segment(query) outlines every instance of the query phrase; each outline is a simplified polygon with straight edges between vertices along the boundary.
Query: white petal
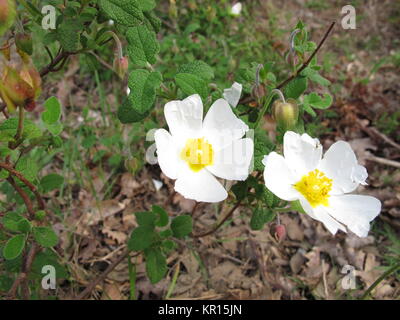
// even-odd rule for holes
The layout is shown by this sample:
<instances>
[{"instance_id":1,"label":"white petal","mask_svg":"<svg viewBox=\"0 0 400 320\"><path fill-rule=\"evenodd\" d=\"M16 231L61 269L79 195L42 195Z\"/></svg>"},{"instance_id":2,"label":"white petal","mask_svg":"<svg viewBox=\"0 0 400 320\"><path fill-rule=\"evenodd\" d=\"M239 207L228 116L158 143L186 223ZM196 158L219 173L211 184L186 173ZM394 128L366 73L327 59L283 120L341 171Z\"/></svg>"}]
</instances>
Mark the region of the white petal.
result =
<instances>
[{"instance_id":1,"label":"white petal","mask_svg":"<svg viewBox=\"0 0 400 320\"><path fill-rule=\"evenodd\" d=\"M176 147L173 137L164 129L159 129L154 133L154 137L157 149L157 156L158 162L163 173L168 177L172 179L177 179L179 165L181 161L179 158L179 153Z\"/></svg>"},{"instance_id":2,"label":"white petal","mask_svg":"<svg viewBox=\"0 0 400 320\"><path fill-rule=\"evenodd\" d=\"M184 136L187 138L189 136L194 136L201 131L202 126L203 112L203 106L202 101L199 95L195 94L186 98L182 101L177 100L168 102L164 108L164 112L167 123L170 131L173 136L179 137Z\"/></svg>"},{"instance_id":3,"label":"white petal","mask_svg":"<svg viewBox=\"0 0 400 320\"><path fill-rule=\"evenodd\" d=\"M300 195L292 186L296 181L294 176L283 157L275 152L271 152L266 159L264 158L265 167L264 174L264 178L266 187L278 197L284 200L291 201L299 199Z\"/></svg>"},{"instance_id":4,"label":"white petal","mask_svg":"<svg viewBox=\"0 0 400 320\"><path fill-rule=\"evenodd\" d=\"M234 141L231 145L215 152L214 155L214 163L212 166L208 166L207 169L208 170L215 175L221 178L229 180L244 180L248 177L249 173L249 169L253 155L253 141L248 138L238 140Z\"/></svg>"},{"instance_id":5,"label":"white petal","mask_svg":"<svg viewBox=\"0 0 400 320\"><path fill-rule=\"evenodd\" d=\"M338 196L332 196L329 200L329 206L327 210L331 216L340 222L346 225L349 230L350 230L360 237L366 237L370 228L369 222L373 220L380 212L381 208L381 202L374 197L362 195L342 195Z\"/></svg>"},{"instance_id":6,"label":"white petal","mask_svg":"<svg viewBox=\"0 0 400 320\"><path fill-rule=\"evenodd\" d=\"M179 172L179 176L175 183L175 190L185 197L185 198L195 200L199 202L218 202L222 201L226 199L228 194L224 188L211 173L204 169L198 172L194 172L187 167Z\"/></svg>"},{"instance_id":7,"label":"white petal","mask_svg":"<svg viewBox=\"0 0 400 320\"><path fill-rule=\"evenodd\" d=\"M333 186L331 194L340 194L352 192L358 187L359 183L365 183L365 180L368 176L365 168L359 165L357 161L356 156L351 147L347 142L339 141L334 143L325 154L319 166L320 170L333 180Z\"/></svg>"},{"instance_id":8,"label":"white petal","mask_svg":"<svg viewBox=\"0 0 400 320\"><path fill-rule=\"evenodd\" d=\"M243 121L236 117L227 101L223 99L219 99L213 103L204 119L203 128L204 136L206 136L208 141L210 141L214 148L220 149L229 145L235 140L242 138L243 136L249 128Z\"/></svg>"},{"instance_id":9,"label":"white petal","mask_svg":"<svg viewBox=\"0 0 400 320\"><path fill-rule=\"evenodd\" d=\"M298 178L314 170L317 166L321 159L322 153L322 147L318 140L312 138L307 134L300 135L291 131L287 131L284 136L284 156L291 170L295 172Z\"/></svg>"},{"instance_id":10,"label":"white petal","mask_svg":"<svg viewBox=\"0 0 400 320\"><path fill-rule=\"evenodd\" d=\"M234 83L231 88L227 89L224 89L223 98L234 108L236 107L240 99L242 90L242 86L240 83L234 82Z\"/></svg>"},{"instance_id":11,"label":"white petal","mask_svg":"<svg viewBox=\"0 0 400 320\"><path fill-rule=\"evenodd\" d=\"M323 223L326 228L334 235L335 235L338 230L342 230L342 231L346 232L346 228L341 224L330 216L325 206L319 206L315 208L312 208L310 204L308 202L304 197L301 197L300 202L304 210L310 217Z\"/></svg>"}]
</instances>

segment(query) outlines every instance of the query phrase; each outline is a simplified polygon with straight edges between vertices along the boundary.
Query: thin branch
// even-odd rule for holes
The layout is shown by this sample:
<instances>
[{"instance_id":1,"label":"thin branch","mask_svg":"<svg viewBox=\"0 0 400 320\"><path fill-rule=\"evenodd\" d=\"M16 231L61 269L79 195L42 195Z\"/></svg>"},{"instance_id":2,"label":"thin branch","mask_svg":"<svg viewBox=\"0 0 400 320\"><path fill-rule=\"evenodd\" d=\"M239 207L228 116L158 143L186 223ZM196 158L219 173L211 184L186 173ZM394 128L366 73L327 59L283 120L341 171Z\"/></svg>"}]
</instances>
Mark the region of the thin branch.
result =
<instances>
[{"instance_id":1,"label":"thin branch","mask_svg":"<svg viewBox=\"0 0 400 320\"><path fill-rule=\"evenodd\" d=\"M43 210L45 208L45 204L41 196L34 185L30 182L18 171L14 169L11 165L4 163L0 162L0 168L7 170L8 172L17 178L27 186L34 194L37 200L38 204L40 210Z\"/></svg>"},{"instance_id":2,"label":"thin branch","mask_svg":"<svg viewBox=\"0 0 400 320\"><path fill-rule=\"evenodd\" d=\"M306 61L307 62L304 62L300 69L294 74L277 86L277 89L279 89L283 87L288 83L299 75L308 65L309 64L320 49L328 37L333 28L335 24L335 22L332 22L330 26L321 40L317 47Z\"/></svg>"},{"instance_id":3,"label":"thin branch","mask_svg":"<svg viewBox=\"0 0 400 320\"><path fill-rule=\"evenodd\" d=\"M20 195L24 202L28 212L31 217L34 217L35 213L35 211L31 200L25 191L15 183L14 179L10 176L7 179L7 180L17 192Z\"/></svg>"},{"instance_id":4,"label":"thin branch","mask_svg":"<svg viewBox=\"0 0 400 320\"><path fill-rule=\"evenodd\" d=\"M34 241L29 251L24 260L24 265L23 263L22 271L17 277L8 293L8 295L10 299L14 299L16 296L18 287L26 281L28 280L27 278L30 271L31 270L34 259L39 250L38 246ZM24 299L28 299L30 297L26 296L25 295ZM24 293L27 294L28 292Z\"/></svg>"},{"instance_id":5,"label":"thin branch","mask_svg":"<svg viewBox=\"0 0 400 320\"><path fill-rule=\"evenodd\" d=\"M84 299L94 290L97 285L98 284L106 278L109 273L115 269L115 267L119 265L124 259L128 257L130 251L127 248L114 262L109 265L105 271L99 276L92 280L89 284L76 298L76 299L80 300ZM132 256L136 256L140 254L140 252L134 255Z\"/></svg>"},{"instance_id":6,"label":"thin branch","mask_svg":"<svg viewBox=\"0 0 400 320\"><path fill-rule=\"evenodd\" d=\"M231 209L213 228L205 232L197 234L193 234L194 239L195 238L198 238L206 236L211 234L215 232L220 226L224 224L225 221L229 219L237 208L241 205L241 201L238 201L235 205L235 206L231 208Z\"/></svg>"}]
</instances>

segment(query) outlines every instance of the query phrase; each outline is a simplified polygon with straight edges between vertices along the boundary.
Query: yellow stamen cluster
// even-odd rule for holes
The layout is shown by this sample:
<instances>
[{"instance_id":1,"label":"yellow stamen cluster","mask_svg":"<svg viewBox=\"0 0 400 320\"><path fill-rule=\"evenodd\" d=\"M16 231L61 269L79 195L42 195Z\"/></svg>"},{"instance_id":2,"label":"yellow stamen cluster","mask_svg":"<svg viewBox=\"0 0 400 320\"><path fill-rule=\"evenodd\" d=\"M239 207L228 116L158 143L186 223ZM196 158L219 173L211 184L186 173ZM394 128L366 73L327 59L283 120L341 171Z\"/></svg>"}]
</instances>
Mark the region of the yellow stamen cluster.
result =
<instances>
[{"instance_id":1,"label":"yellow stamen cluster","mask_svg":"<svg viewBox=\"0 0 400 320\"><path fill-rule=\"evenodd\" d=\"M332 188L332 179L330 179L322 172L317 169L315 169L302 177L293 187L298 191L305 197L312 207L316 207L320 205L329 206L329 193Z\"/></svg>"},{"instance_id":2,"label":"yellow stamen cluster","mask_svg":"<svg viewBox=\"0 0 400 320\"><path fill-rule=\"evenodd\" d=\"M210 144L203 138L199 138L193 139L191 138L186 141L185 147L182 150L180 156L182 160L186 161L192 171L197 172L201 170L205 167L213 164L214 152L211 144Z\"/></svg>"}]
</instances>

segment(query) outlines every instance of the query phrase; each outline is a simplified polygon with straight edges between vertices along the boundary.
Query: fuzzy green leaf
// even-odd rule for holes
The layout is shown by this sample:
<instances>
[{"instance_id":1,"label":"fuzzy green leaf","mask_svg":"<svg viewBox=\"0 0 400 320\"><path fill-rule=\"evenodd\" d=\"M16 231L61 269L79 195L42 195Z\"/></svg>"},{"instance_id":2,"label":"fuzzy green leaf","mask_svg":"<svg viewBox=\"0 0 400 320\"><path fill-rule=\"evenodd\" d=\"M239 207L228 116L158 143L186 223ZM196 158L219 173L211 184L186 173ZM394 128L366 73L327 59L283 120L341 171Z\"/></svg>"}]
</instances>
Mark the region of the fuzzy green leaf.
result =
<instances>
[{"instance_id":1,"label":"fuzzy green leaf","mask_svg":"<svg viewBox=\"0 0 400 320\"><path fill-rule=\"evenodd\" d=\"M151 110L153 108L156 96L156 91L159 87L162 81L162 75L158 72L150 72L142 69L133 71L130 75L128 85L131 91L130 95L123 105L118 109L118 117L122 123L138 122L145 118Z\"/></svg>"},{"instance_id":2,"label":"fuzzy green leaf","mask_svg":"<svg viewBox=\"0 0 400 320\"><path fill-rule=\"evenodd\" d=\"M51 227L34 227L33 230L33 236L37 243L46 248L52 247L56 246L59 240L57 235Z\"/></svg>"},{"instance_id":3,"label":"fuzzy green leaf","mask_svg":"<svg viewBox=\"0 0 400 320\"><path fill-rule=\"evenodd\" d=\"M146 271L147 275L152 283L154 284L160 281L165 275L167 271L167 265L165 256L163 254L160 249L156 248L152 248L145 251L146 263Z\"/></svg>"},{"instance_id":4,"label":"fuzzy green leaf","mask_svg":"<svg viewBox=\"0 0 400 320\"><path fill-rule=\"evenodd\" d=\"M8 240L3 249L3 255L6 260L12 260L18 257L21 253L25 245L26 240L26 236L24 234L20 234L15 236Z\"/></svg>"},{"instance_id":5,"label":"fuzzy green leaf","mask_svg":"<svg viewBox=\"0 0 400 320\"><path fill-rule=\"evenodd\" d=\"M143 20L143 14L140 6L137 0L99 0L98 3L103 13L111 19L120 24L127 26L135 26Z\"/></svg>"},{"instance_id":6,"label":"fuzzy green leaf","mask_svg":"<svg viewBox=\"0 0 400 320\"><path fill-rule=\"evenodd\" d=\"M273 211L269 209L260 208L256 208L253 212L253 214L250 223L250 227L254 230L259 230L263 229L264 225L269 222L273 220L275 217L275 215Z\"/></svg>"},{"instance_id":7,"label":"fuzzy green leaf","mask_svg":"<svg viewBox=\"0 0 400 320\"><path fill-rule=\"evenodd\" d=\"M284 94L286 98L290 98L297 99L307 88L308 83L307 82L307 78L303 76L298 76L291 81L287 84L284 90Z\"/></svg>"},{"instance_id":8,"label":"fuzzy green leaf","mask_svg":"<svg viewBox=\"0 0 400 320\"><path fill-rule=\"evenodd\" d=\"M204 80L208 81L214 78L214 72L212 68L207 64L204 62L200 60L196 60L187 64L181 65L178 70L178 73L187 73L195 75L199 77Z\"/></svg>"},{"instance_id":9,"label":"fuzzy green leaf","mask_svg":"<svg viewBox=\"0 0 400 320\"><path fill-rule=\"evenodd\" d=\"M44 193L54 190L61 187L64 181L64 178L57 174L53 173L43 177L40 181L40 186Z\"/></svg>"},{"instance_id":10,"label":"fuzzy green leaf","mask_svg":"<svg viewBox=\"0 0 400 320\"><path fill-rule=\"evenodd\" d=\"M154 227L148 226L140 226L133 230L133 231L129 240L128 241L128 246L129 250L138 251L140 251L149 248L151 245L155 236L154 230Z\"/></svg>"},{"instance_id":11,"label":"fuzzy green leaf","mask_svg":"<svg viewBox=\"0 0 400 320\"><path fill-rule=\"evenodd\" d=\"M207 85L205 81L203 79L196 75L188 73L180 73L175 76L175 79L178 86L183 92L183 93L187 95L198 94L204 99L207 97L208 93Z\"/></svg>"},{"instance_id":12,"label":"fuzzy green leaf","mask_svg":"<svg viewBox=\"0 0 400 320\"><path fill-rule=\"evenodd\" d=\"M160 48L159 44L157 40L155 32L151 30L145 25L140 25L135 27L129 28L126 33L126 37L128 42L128 53L131 61L134 64L142 66L145 66L147 62L153 65L156 61L155 55L159 52Z\"/></svg>"},{"instance_id":13,"label":"fuzzy green leaf","mask_svg":"<svg viewBox=\"0 0 400 320\"><path fill-rule=\"evenodd\" d=\"M171 225L171 229L173 233L173 235L177 238L183 238L188 235L192 232L192 220L191 216L187 215L182 215L173 219Z\"/></svg>"}]
</instances>

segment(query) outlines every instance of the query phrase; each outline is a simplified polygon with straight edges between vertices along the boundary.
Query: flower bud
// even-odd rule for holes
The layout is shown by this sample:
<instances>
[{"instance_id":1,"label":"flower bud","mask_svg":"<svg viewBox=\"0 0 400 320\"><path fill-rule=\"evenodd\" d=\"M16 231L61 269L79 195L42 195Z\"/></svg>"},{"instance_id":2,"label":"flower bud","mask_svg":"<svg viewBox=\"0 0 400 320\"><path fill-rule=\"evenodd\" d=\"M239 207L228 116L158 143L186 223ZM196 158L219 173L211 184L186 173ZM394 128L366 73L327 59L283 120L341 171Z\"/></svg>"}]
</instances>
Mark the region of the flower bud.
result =
<instances>
[{"instance_id":1,"label":"flower bud","mask_svg":"<svg viewBox=\"0 0 400 320\"><path fill-rule=\"evenodd\" d=\"M293 99L289 99L285 102L280 100L276 100L273 104L272 111L273 116L276 122L286 130L293 128L297 123L299 114L299 110L297 104L297 102Z\"/></svg>"},{"instance_id":2,"label":"flower bud","mask_svg":"<svg viewBox=\"0 0 400 320\"><path fill-rule=\"evenodd\" d=\"M34 66L30 63L24 63L19 71L9 66L5 67L0 80L0 95L2 99L7 105L8 109L10 112L14 111L15 107L18 106L24 107L27 111L32 111L35 107L35 99L41 94L41 80L40 75Z\"/></svg>"},{"instance_id":3,"label":"flower bud","mask_svg":"<svg viewBox=\"0 0 400 320\"><path fill-rule=\"evenodd\" d=\"M280 224L279 224L274 227L274 237L278 242L282 242L286 237L286 229L284 225Z\"/></svg>"},{"instance_id":4,"label":"flower bud","mask_svg":"<svg viewBox=\"0 0 400 320\"><path fill-rule=\"evenodd\" d=\"M26 33L18 33L15 37L15 43L18 50L22 51L29 55L32 55L33 51L33 44L31 35Z\"/></svg>"},{"instance_id":5,"label":"flower bud","mask_svg":"<svg viewBox=\"0 0 400 320\"><path fill-rule=\"evenodd\" d=\"M128 65L129 65L127 56L123 56L122 58L115 58L113 67L115 72L116 72L121 79L123 79L125 76L128 70Z\"/></svg>"},{"instance_id":6,"label":"flower bud","mask_svg":"<svg viewBox=\"0 0 400 320\"><path fill-rule=\"evenodd\" d=\"M15 17L16 13L15 8L15 0L0 0L0 36L1 36L11 27L14 22Z\"/></svg>"}]
</instances>

